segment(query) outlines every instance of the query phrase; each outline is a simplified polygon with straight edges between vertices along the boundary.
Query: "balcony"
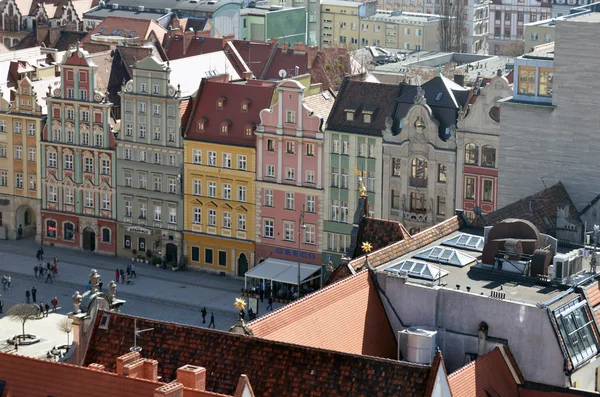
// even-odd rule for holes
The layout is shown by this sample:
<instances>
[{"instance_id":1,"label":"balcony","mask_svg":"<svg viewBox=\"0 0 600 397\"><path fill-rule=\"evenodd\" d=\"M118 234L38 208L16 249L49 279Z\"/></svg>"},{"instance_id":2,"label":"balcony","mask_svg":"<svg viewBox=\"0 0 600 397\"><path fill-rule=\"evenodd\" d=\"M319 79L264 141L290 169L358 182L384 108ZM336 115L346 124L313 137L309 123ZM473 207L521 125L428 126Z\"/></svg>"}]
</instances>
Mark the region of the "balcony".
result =
<instances>
[{"instance_id":1,"label":"balcony","mask_svg":"<svg viewBox=\"0 0 600 397\"><path fill-rule=\"evenodd\" d=\"M430 215L424 211L423 212L416 210L415 211L415 212L408 211L404 211L403 216L404 220L407 221L423 223L429 223Z\"/></svg>"},{"instance_id":2,"label":"balcony","mask_svg":"<svg viewBox=\"0 0 600 397\"><path fill-rule=\"evenodd\" d=\"M428 181L428 179L426 178L414 177L410 177L409 184L412 187L427 187Z\"/></svg>"}]
</instances>

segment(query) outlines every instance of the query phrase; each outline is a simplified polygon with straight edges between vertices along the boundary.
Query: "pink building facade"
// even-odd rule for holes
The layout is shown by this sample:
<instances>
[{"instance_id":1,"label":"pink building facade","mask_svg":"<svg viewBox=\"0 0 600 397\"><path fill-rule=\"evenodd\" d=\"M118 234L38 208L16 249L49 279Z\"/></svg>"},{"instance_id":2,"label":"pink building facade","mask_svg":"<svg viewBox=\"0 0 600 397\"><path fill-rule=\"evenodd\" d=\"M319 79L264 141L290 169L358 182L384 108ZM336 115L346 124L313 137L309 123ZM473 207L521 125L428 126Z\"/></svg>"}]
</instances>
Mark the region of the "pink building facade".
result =
<instances>
[{"instance_id":1,"label":"pink building facade","mask_svg":"<svg viewBox=\"0 0 600 397\"><path fill-rule=\"evenodd\" d=\"M269 108L261 111L261 125L257 127L256 172L257 177L256 192L257 223L256 248L257 261L265 260L269 258L297 261L299 256L302 263L321 265L322 261L323 223L323 155L324 135L322 131L323 118L315 113L304 101L305 88L299 83L293 80L284 80L277 88L277 102Z\"/></svg>"}]
</instances>

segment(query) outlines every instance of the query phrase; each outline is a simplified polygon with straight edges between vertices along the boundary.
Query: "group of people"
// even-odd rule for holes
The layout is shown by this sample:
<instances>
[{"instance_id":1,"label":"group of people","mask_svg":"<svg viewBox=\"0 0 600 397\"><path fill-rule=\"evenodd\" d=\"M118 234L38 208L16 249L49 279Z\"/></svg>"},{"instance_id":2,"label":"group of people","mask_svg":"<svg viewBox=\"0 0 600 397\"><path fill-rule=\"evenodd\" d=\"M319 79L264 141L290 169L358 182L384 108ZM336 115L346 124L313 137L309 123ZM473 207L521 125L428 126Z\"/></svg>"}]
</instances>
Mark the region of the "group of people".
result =
<instances>
[{"instance_id":1,"label":"group of people","mask_svg":"<svg viewBox=\"0 0 600 397\"><path fill-rule=\"evenodd\" d=\"M53 283L53 278L58 276L58 268L57 264L58 262L58 258L54 256L54 263L47 262L45 265L42 261L39 265L34 266L34 274L36 278L40 277L44 277L46 275L45 283Z\"/></svg>"},{"instance_id":2,"label":"group of people","mask_svg":"<svg viewBox=\"0 0 600 397\"><path fill-rule=\"evenodd\" d=\"M126 284L131 284L133 283L132 278L137 278L135 264L133 263L129 265L128 265L126 270L120 269L116 269L115 272L115 282L122 284L125 280Z\"/></svg>"},{"instance_id":3,"label":"group of people","mask_svg":"<svg viewBox=\"0 0 600 397\"><path fill-rule=\"evenodd\" d=\"M208 328L215 328L215 321L214 314L211 310L210 322L208 326ZM207 314L207 310L206 307L202 307L201 311L202 319L202 323L205 324Z\"/></svg>"},{"instance_id":4,"label":"group of people","mask_svg":"<svg viewBox=\"0 0 600 397\"><path fill-rule=\"evenodd\" d=\"M2 282L3 288L4 290L9 289L11 288L11 284L12 280L11 276L9 275L4 274L2 277Z\"/></svg>"}]
</instances>

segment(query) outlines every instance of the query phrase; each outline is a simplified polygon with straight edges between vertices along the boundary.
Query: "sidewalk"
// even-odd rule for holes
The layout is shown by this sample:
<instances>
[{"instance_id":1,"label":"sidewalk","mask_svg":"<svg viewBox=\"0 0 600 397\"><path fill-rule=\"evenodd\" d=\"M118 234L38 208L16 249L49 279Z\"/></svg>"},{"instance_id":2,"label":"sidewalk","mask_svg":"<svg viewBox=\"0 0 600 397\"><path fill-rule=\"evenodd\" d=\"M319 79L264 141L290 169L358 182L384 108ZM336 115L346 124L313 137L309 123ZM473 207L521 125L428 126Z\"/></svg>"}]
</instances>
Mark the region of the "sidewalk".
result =
<instances>
[{"instance_id":1,"label":"sidewalk","mask_svg":"<svg viewBox=\"0 0 600 397\"><path fill-rule=\"evenodd\" d=\"M170 269L160 269L148 264L136 263L136 271L138 278L133 279L133 285L118 284L116 296L125 300L129 296L160 305L170 305L197 311L203 306L218 313L237 313L233 304L236 298L240 297L240 290L245 284L241 279L188 270L174 272ZM58 277L54 279L54 283L70 287L84 293L91 269L96 269L101 276L104 284L103 289L107 290L109 282L114 279L115 268L125 269L130 262L120 258L108 257L59 248L44 246L44 260L51 261L54 256L58 256ZM26 239L17 241L0 241L0 272L25 276L34 279L34 267L38 262L35 257L38 247L33 240Z\"/></svg>"}]
</instances>

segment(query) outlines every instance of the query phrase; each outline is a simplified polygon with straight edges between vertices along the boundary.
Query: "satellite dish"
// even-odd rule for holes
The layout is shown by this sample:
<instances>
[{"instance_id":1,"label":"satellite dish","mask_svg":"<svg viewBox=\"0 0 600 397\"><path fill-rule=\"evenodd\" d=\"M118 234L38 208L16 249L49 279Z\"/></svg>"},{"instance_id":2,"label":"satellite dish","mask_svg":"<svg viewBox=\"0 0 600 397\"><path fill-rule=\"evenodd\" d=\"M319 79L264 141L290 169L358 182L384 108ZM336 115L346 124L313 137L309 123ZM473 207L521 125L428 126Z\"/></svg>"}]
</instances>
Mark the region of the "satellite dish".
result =
<instances>
[{"instance_id":1,"label":"satellite dish","mask_svg":"<svg viewBox=\"0 0 600 397\"><path fill-rule=\"evenodd\" d=\"M281 69L279 72L280 79L281 77L282 79L286 77L287 73L285 69Z\"/></svg>"}]
</instances>

